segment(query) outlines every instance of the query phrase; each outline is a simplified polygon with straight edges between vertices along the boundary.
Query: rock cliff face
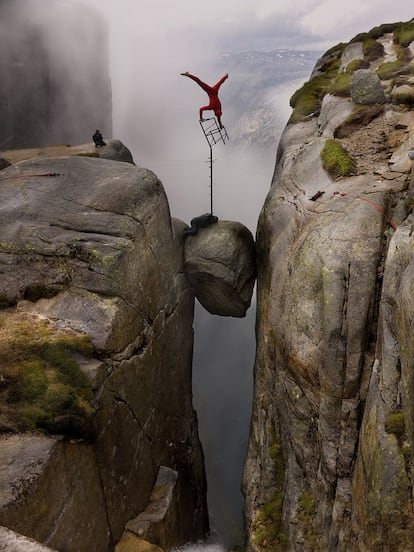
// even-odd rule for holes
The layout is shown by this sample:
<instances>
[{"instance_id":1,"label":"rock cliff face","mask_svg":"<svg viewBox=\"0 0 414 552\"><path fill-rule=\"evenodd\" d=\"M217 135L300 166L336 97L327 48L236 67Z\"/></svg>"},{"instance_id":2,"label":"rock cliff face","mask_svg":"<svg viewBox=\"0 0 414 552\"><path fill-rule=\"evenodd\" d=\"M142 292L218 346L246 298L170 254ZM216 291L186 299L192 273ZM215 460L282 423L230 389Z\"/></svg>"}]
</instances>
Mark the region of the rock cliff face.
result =
<instances>
[{"instance_id":1,"label":"rock cliff face","mask_svg":"<svg viewBox=\"0 0 414 552\"><path fill-rule=\"evenodd\" d=\"M208 529L203 453L198 438L196 416L192 406L191 376L194 294L183 268L183 223L171 221L163 186L153 173L126 162L77 156L31 158L2 170L0 185L1 238L0 249L1 398L0 405L1 439L0 524L58 550L100 552L112 549L123 533L126 523L145 510L161 467L175 474L169 501L169 521L151 535L154 543L164 548L200 538ZM47 434L29 433L34 429Z\"/></svg>"},{"instance_id":2,"label":"rock cliff face","mask_svg":"<svg viewBox=\"0 0 414 552\"><path fill-rule=\"evenodd\" d=\"M318 62L309 82L291 98L294 111L281 139L274 178L258 223L258 280L257 351L255 373L255 394L250 441L244 476L248 550L347 551L412 550L414 546L413 479L414 414L413 410L414 326L414 172L411 152L414 148L414 63L413 58L414 22L379 27L327 52Z\"/></svg>"},{"instance_id":3,"label":"rock cliff face","mask_svg":"<svg viewBox=\"0 0 414 552\"><path fill-rule=\"evenodd\" d=\"M23 147L33 147L63 143L81 143L89 140L96 128L100 128L105 136L112 136L111 87L108 71L108 41L106 27L98 14L87 7L62 1L46 2L39 0L3 0L1 5L2 15L0 21L0 117L2 123L0 129L0 149Z\"/></svg>"},{"instance_id":4,"label":"rock cliff face","mask_svg":"<svg viewBox=\"0 0 414 552\"><path fill-rule=\"evenodd\" d=\"M103 552L107 550L128 551L131 546L160 550L200 539L208 532L204 462L192 401L192 364L194 295L201 296L210 310L226 316L243 316L250 303L255 276L254 238L240 223L220 221L185 238L186 224L172 219L162 184L152 172L134 165L130 151L117 139L98 149L89 144L1 152L7 161L0 173L0 524L12 531L0 531L0 548L16 542L25 551L33 548L23 534L53 549L77 552Z\"/></svg>"}]
</instances>

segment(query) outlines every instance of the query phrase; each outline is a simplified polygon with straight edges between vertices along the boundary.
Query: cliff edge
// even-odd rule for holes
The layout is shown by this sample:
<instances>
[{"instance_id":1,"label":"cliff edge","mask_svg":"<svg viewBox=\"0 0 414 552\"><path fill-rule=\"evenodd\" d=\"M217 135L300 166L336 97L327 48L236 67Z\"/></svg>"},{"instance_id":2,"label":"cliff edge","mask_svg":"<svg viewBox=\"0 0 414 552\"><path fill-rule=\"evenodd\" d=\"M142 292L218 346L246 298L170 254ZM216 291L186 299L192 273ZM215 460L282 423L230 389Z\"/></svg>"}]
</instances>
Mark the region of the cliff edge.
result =
<instances>
[{"instance_id":1,"label":"cliff edge","mask_svg":"<svg viewBox=\"0 0 414 552\"><path fill-rule=\"evenodd\" d=\"M31 544L23 535L56 550L99 552L130 550L131 546L148 546L160 550L199 540L209 533L204 458L198 436L197 419L192 404L192 369L194 297L200 297L210 311L226 316L244 316L251 300L255 277L255 248L252 234L239 222L221 221L185 236L188 226L171 217L163 185L151 171L135 166L130 151L118 140L109 140L101 149L89 144L3 151L0 184L0 524L8 528L0 534L0 547L10 542Z\"/></svg>"},{"instance_id":2,"label":"cliff edge","mask_svg":"<svg viewBox=\"0 0 414 552\"><path fill-rule=\"evenodd\" d=\"M244 477L248 550L257 552L266 550L337 551L411 550L414 546L413 483L413 447L414 429L412 382L414 350L412 331L414 323L414 199L414 22L383 25L327 52L318 62L309 81L291 98L293 113L280 142L274 178L258 222L258 299L255 392L251 433Z\"/></svg>"},{"instance_id":3,"label":"cliff edge","mask_svg":"<svg viewBox=\"0 0 414 552\"><path fill-rule=\"evenodd\" d=\"M0 171L1 234L0 253L1 394L0 411L1 441L0 524L56 549L102 552L113 549L128 522L146 509L161 468L175 473L168 514L170 522L152 536L163 549L202 537L208 530L203 452L197 435L197 420L192 405L191 376L194 295L184 271L182 225L172 223L163 186L152 172L121 161L74 156L30 158Z\"/></svg>"}]
</instances>

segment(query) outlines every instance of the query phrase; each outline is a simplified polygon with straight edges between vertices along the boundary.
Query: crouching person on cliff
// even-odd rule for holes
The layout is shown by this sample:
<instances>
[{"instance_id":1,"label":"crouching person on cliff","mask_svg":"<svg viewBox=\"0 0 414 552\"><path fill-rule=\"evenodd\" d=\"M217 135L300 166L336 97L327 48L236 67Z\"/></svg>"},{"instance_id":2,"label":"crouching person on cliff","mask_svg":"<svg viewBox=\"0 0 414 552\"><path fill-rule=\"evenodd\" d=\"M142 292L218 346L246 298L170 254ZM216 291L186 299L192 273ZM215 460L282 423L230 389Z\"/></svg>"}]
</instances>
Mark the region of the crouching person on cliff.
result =
<instances>
[{"instance_id":1,"label":"crouching person on cliff","mask_svg":"<svg viewBox=\"0 0 414 552\"><path fill-rule=\"evenodd\" d=\"M93 135L93 140L95 144L95 147L101 147L106 145L106 144L103 139L103 137L99 129L96 129L95 133Z\"/></svg>"}]
</instances>

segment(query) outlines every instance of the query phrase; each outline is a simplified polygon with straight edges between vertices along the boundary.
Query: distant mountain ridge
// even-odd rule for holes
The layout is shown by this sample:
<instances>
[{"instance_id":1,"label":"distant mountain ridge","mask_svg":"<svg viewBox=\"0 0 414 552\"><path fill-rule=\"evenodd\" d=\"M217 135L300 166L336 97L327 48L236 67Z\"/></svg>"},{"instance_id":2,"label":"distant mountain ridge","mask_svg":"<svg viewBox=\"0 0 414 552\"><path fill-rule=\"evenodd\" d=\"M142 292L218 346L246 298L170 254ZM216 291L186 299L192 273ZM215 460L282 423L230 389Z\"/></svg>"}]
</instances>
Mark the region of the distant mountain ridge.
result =
<instances>
[{"instance_id":1,"label":"distant mountain ridge","mask_svg":"<svg viewBox=\"0 0 414 552\"><path fill-rule=\"evenodd\" d=\"M289 108L288 99L284 97L286 92L285 84L304 81L309 78L320 52L283 49L279 49L270 52L250 51L233 53L227 52L221 54L218 68L220 72L228 71L231 78L231 86L223 88L222 95L228 120L232 121L232 140L239 144L261 147L274 147L286 122L286 112ZM282 107L284 111L284 117L280 111Z\"/></svg>"},{"instance_id":2,"label":"distant mountain ridge","mask_svg":"<svg viewBox=\"0 0 414 552\"><path fill-rule=\"evenodd\" d=\"M304 67L311 69L315 63L315 59L320 56L320 52L283 49L263 52L259 51L231 52L226 52L221 54L221 58L227 64L234 68L238 66L245 67L251 66L255 68L260 67L267 67L272 66L279 71L283 69L289 75L295 67L302 71Z\"/></svg>"}]
</instances>

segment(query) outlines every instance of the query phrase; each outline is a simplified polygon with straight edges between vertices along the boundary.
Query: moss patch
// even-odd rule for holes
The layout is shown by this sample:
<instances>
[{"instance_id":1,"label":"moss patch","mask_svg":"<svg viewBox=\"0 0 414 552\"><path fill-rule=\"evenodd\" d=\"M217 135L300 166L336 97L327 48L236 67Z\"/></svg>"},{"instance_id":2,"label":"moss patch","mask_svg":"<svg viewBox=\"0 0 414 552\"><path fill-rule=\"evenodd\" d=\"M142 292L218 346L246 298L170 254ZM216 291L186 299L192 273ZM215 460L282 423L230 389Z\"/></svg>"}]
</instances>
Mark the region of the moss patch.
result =
<instances>
[{"instance_id":1,"label":"moss patch","mask_svg":"<svg viewBox=\"0 0 414 552\"><path fill-rule=\"evenodd\" d=\"M317 511L316 500L312 494L308 492L304 492L301 496L299 500L299 505L298 518L300 521L303 528L305 538L307 543L313 545L313 546L317 545L318 537L314 528L314 519L316 515Z\"/></svg>"},{"instance_id":2,"label":"moss patch","mask_svg":"<svg viewBox=\"0 0 414 552\"><path fill-rule=\"evenodd\" d=\"M304 493L303 493L300 499L300 506L303 513L307 516L314 516L316 513L316 501L314 497L311 493L306 492Z\"/></svg>"},{"instance_id":3,"label":"moss patch","mask_svg":"<svg viewBox=\"0 0 414 552\"><path fill-rule=\"evenodd\" d=\"M406 48L414 39L414 22L409 22L405 23L402 23L398 28L394 30L393 37L395 43L400 45Z\"/></svg>"},{"instance_id":4,"label":"moss patch","mask_svg":"<svg viewBox=\"0 0 414 552\"><path fill-rule=\"evenodd\" d=\"M414 94L402 92L394 92L392 96L392 99L394 103L398 104L409 105L413 105L414 103Z\"/></svg>"},{"instance_id":5,"label":"moss patch","mask_svg":"<svg viewBox=\"0 0 414 552\"><path fill-rule=\"evenodd\" d=\"M288 123L295 123L300 121L311 115L319 113L322 99L325 93L330 80L327 75L322 75L307 82L298 90L293 94L290 100L290 104L294 109Z\"/></svg>"},{"instance_id":6,"label":"moss patch","mask_svg":"<svg viewBox=\"0 0 414 552\"><path fill-rule=\"evenodd\" d=\"M328 92L336 96L349 97L351 85L352 75L356 70L363 69L369 67L369 63L364 60L358 59L350 62L346 68L345 72L338 73L333 81L328 88Z\"/></svg>"},{"instance_id":7,"label":"moss patch","mask_svg":"<svg viewBox=\"0 0 414 552\"><path fill-rule=\"evenodd\" d=\"M282 513L283 497L281 493L275 493L269 501L265 504L256 518L254 524L254 532L255 542L261 549L266 550L283 551L287 550L287 542L282 530Z\"/></svg>"},{"instance_id":8,"label":"moss patch","mask_svg":"<svg viewBox=\"0 0 414 552\"><path fill-rule=\"evenodd\" d=\"M351 79L351 75L346 73L339 73L331 85L329 86L328 91L330 94L343 97L350 97Z\"/></svg>"},{"instance_id":9,"label":"moss patch","mask_svg":"<svg viewBox=\"0 0 414 552\"><path fill-rule=\"evenodd\" d=\"M377 39L386 34L394 32L394 30L399 28L403 24L400 22L395 22L391 23L385 23L379 26L374 27L369 32L360 33L353 38L350 42L351 43L363 41L367 38Z\"/></svg>"},{"instance_id":10,"label":"moss patch","mask_svg":"<svg viewBox=\"0 0 414 552\"><path fill-rule=\"evenodd\" d=\"M56 420L64 416L66 421L66 433L71 434L79 434L79 428L84 428L86 434L91 415L94 410L92 406L93 394L88 380L73 356L76 352L87 356L93 354L94 348L88 336L56 330L48 321L35 319L13 311L4 311L1 320L0 345L0 418L15 427L20 431L37 430L53 433L58 431Z\"/></svg>"},{"instance_id":11,"label":"moss patch","mask_svg":"<svg viewBox=\"0 0 414 552\"><path fill-rule=\"evenodd\" d=\"M278 438L274 435L272 444L268 450L269 457L274 461L274 492L270 499L263 506L254 520L252 527L255 543L264 551L277 551L282 552L288 549L287 543L287 539L282 526L283 491L284 485L284 462L280 443Z\"/></svg>"},{"instance_id":12,"label":"moss patch","mask_svg":"<svg viewBox=\"0 0 414 552\"><path fill-rule=\"evenodd\" d=\"M369 68L369 63L365 60L361 59L357 59L352 61L347 65L346 69L346 73L350 75L351 75L356 71L361 69L365 69Z\"/></svg>"},{"instance_id":13,"label":"moss patch","mask_svg":"<svg viewBox=\"0 0 414 552\"><path fill-rule=\"evenodd\" d=\"M325 170L334 177L339 177L348 176L354 173L355 169L355 162L346 151L340 143L332 139L328 139L326 142L324 147L321 152L322 163Z\"/></svg>"},{"instance_id":14,"label":"moss patch","mask_svg":"<svg viewBox=\"0 0 414 552\"><path fill-rule=\"evenodd\" d=\"M389 80L397 77L402 74L409 72L409 68L406 67L404 60L398 59L391 62L387 62L380 65L376 72L378 76L381 80Z\"/></svg>"},{"instance_id":15,"label":"moss patch","mask_svg":"<svg viewBox=\"0 0 414 552\"><path fill-rule=\"evenodd\" d=\"M384 49L383 45L374 38L368 35L363 42L363 53L366 60L370 62L375 60L379 58L384 55Z\"/></svg>"},{"instance_id":16,"label":"moss patch","mask_svg":"<svg viewBox=\"0 0 414 552\"><path fill-rule=\"evenodd\" d=\"M398 436L403 435L405 431L405 427L404 416L402 412L392 412L387 415L385 422L385 429L386 433L392 433Z\"/></svg>"}]
</instances>

